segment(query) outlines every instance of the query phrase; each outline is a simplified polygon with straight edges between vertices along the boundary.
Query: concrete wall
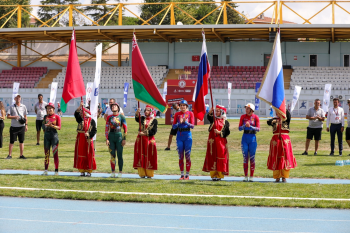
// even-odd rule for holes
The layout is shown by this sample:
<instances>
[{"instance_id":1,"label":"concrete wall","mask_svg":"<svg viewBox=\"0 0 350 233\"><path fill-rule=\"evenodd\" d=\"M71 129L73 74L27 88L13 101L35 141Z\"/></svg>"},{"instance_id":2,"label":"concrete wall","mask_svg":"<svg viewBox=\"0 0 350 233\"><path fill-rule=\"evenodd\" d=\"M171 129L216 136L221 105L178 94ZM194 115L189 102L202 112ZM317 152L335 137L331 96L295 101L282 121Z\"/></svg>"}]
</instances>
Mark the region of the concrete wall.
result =
<instances>
[{"instance_id":1,"label":"concrete wall","mask_svg":"<svg viewBox=\"0 0 350 233\"><path fill-rule=\"evenodd\" d=\"M318 55L318 66L343 66L343 58L345 54L350 54L350 43L342 42L331 43L327 42L282 42L281 46L283 65L302 66L309 66L309 59L310 55ZM180 69L186 66L197 66L199 62L192 62L192 55L200 55L202 44L201 42L178 42L174 43L160 42L140 42L138 44L147 65L149 66L164 65L168 65L170 69ZM213 55L218 55L218 61L220 66L230 65L237 66L244 66L248 65L255 66L264 66L264 54L270 54L272 49L272 43L264 42L246 41L248 42L228 42L224 43L218 42L208 42L207 47L210 64L213 64ZM46 66L50 69L57 69L59 66L51 62L46 63L38 62L30 66ZM131 60L132 48L131 43L125 45L125 51L129 51ZM0 70L12 68L0 61ZM82 66L95 66L94 62L88 62ZM226 56L229 55L229 64L226 64ZM122 64L125 65L131 65L131 62ZM24 61L22 65L29 64ZM109 65L102 63L103 67ZM117 66L117 62L113 61ZM16 64L14 61L10 63Z\"/></svg>"},{"instance_id":2,"label":"concrete wall","mask_svg":"<svg viewBox=\"0 0 350 233\"><path fill-rule=\"evenodd\" d=\"M65 43L27 43L27 46L32 49L42 54L47 54L67 44ZM87 42L85 43L78 42L77 45L78 46L89 52L93 54L95 54L95 47L98 45L95 43L91 43ZM52 55L68 55L69 53L69 47L68 45L64 47L51 54ZM17 48L11 48L0 53L0 55L17 55ZM24 55L37 55L39 54L35 52L30 50L23 46L22 46L21 50L21 54ZM112 54L118 54L118 47L117 45L106 51L107 53ZM122 42L122 53L124 54L129 52L129 44L127 43L123 44ZM78 48L77 51L79 55L85 55L88 54L84 51ZM114 45L116 43L111 43L110 46Z\"/></svg>"},{"instance_id":3,"label":"concrete wall","mask_svg":"<svg viewBox=\"0 0 350 233\"><path fill-rule=\"evenodd\" d=\"M228 109L228 117L236 117L244 114L244 106L248 103L254 103L255 94L253 89L243 90L243 89L232 90L231 97L231 105ZM323 100L323 90L302 90L300 96L299 100L292 115L295 117L305 117L308 108L313 106L314 99L318 98ZM30 115L34 115L34 106L37 101L37 97L38 93L43 94L45 101L49 101L50 90L48 89L20 89L19 92L22 97L22 102L26 105ZM108 98L115 98L118 103L123 103L123 89L100 89L100 103L107 103ZM228 108L227 90L221 89L213 89L213 96L214 104L221 104ZM126 108L123 108L126 115L133 116L137 107L137 102L134 97L133 89L130 89L128 96L128 103ZM4 102L6 107L12 103L11 96L12 98L12 89L0 89L0 100ZM69 101L67 113L64 115L72 115L80 103L80 98ZM261 103L260 110L254 112L261 117L265 117L269 116L269 106L264 103ZM350 94L346 91L339 91L333 90L331 95L343 95L343 100L350 99ZM293 90L286 90L285 93L286 94L287 106L291 104L293 95ZM61 101L62 89L59 89L57 94L56 103ZM210 95L206 95L206 101L210 104ZM346 101L341 101L341 105L345 107ZM145 105L141 103L141 108L145 108ZM159 90L161 94L163 90Z\"/></svg>"}]
</instances>

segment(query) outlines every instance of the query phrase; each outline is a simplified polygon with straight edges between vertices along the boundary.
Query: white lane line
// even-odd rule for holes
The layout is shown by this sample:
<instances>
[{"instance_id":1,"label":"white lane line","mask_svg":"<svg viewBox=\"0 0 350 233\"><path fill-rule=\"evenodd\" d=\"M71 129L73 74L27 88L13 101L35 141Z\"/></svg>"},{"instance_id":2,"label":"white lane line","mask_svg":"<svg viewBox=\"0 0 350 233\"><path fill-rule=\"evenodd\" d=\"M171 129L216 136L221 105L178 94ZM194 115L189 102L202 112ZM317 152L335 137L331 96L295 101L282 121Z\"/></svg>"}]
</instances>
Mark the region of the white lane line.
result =
<instances>
[{"instance_id":1,"label":"white lane line","mask_svg":"<svg viewBox=\"0 0 350 233\"><path fill-rule=\"evenodd\" d=\"M287 197L277 197L255 196L247 196L225 195L211 195L189 194L185 194L163 193L150 193L134 192L130 192L108 191L97 191L77 190L55 189L32 188L14 187L0 187L0 189L20 190L33 191L44 191L65 192L69 192L92 193L112 194L135 195L141 195L166 196L197 197L209 197L232 198L236 198L259 199L267 199L290 200L303 200L326 201L350 201L350 199L332 198L309 198Z\"/></svg>"},{"instance_id":2,"label":"white lane line","mask_svg":"<svg viewBox=\"0 0 350 233\"><path fill-rule=\"evenodd\" d=\"M227 232L256 232L269 233L267 232L276 233L284 233L288 231L270 231L252 230L248 230L220 229L212 229L196 228L176 227L153 226L134 225L114 224L93 223L75 222L52 221L39 220L21 219L1 218L0 219L0 220L9 221L15 221L20 222L18 221L26 222L30 222L51 223L65 224L84 225L88 225L109 226L127 227L142 228L146 228L167 229L188 230L206 231ZM310 233L308 232L295 232L298 233Z\"/></svg>"},{"instance_id":3,"label":"white lane line","mask_svg":"<svg viewBox=\"0 0 350 233\"><path fill-rule=\"evenodd\" d=\"M273 218L251 217L243 217L221 216L217 216L195 215L186 215L166 214L144 213L138 213L140 212L135 213L131 212L126 212L104 211L100 211L82 210L78 210L58 209L38 208L20 207L0 206L0 209L3 208L13 209L32 210L57 211L68 212L96 213L109 214L137 215L158 216L182 217L204 218L215 218L236 219L246 219L267 220L276 220L297 221L312 221L333 222L350 222L350 220L340 220L320 219L305 219L283 218Z\"/></svg>"}]
</instances>

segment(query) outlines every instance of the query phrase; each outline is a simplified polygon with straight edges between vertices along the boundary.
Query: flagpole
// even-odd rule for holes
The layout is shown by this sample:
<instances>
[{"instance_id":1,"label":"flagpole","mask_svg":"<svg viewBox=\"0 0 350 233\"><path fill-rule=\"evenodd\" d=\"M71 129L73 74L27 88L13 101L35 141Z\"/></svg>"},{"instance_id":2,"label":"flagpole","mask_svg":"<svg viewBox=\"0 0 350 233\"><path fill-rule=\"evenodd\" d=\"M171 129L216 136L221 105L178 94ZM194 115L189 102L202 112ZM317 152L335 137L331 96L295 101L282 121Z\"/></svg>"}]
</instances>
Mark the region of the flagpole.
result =
<instances>
[{"instance_id":1,"label":"flagpole","mask_svg":"<svg viewBox=\"0 0 350 233\"><path fill-rule=\"evenodd\" d=\"M141 115L139 111L139 132L141 132ZM140 103L138 100L138 109L140 109Z\"/></svg>"}]
</instances>

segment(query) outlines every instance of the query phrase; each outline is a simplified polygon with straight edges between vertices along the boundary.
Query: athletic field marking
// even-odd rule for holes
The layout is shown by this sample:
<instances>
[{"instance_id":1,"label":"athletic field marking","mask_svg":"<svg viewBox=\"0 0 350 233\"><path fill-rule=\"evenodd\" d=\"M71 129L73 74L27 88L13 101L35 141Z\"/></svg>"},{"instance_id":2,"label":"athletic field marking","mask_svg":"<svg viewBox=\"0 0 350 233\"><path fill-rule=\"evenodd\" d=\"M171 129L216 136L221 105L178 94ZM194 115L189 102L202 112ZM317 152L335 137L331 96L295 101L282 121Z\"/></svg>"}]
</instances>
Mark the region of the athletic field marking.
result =
<instances>
[{"instance_id":1,"label":"athletic field marking","mask_svg":"<svg viewBox=\"0 0 350 233\"><path fill-rule=\"evenodd\" d=\"M232 198L237 198L260 199L267 199L290 200L303 200L326 201L350 201L350 199L330 198L309 198L287 197L275 197L253 196L246 196L224 195L210 195L188 194L183 194L161 193L149 193L133 192L129 192L107 191L98 191L76 190L54 189L31 188L15 187L0 187L0 189L20 190L33 191L44 191L65 192L69 192L92 193L112 194L133 195L141 195L166 196L199 197L209 197Z\"/></svg>"},{"instance_id":2,"label":"athletic field marking","mask_svg":"<svg viewBox=\"0 0 350 233\"><path fill-rule=\"evenodd\" d=\"M268 220L277 220L298 221L316 221L335 222L350 222L350 220L341 220L319 219L305 219L283 218L273 218L251 217L242 217L220 216L216 216L194 215L186 215L166 214L144 213L121 212L107 211L101 211L79 210L57 209L38 208L16 207L3 206L0 206L0 208L20 209L33 210L55 211L70 212L74 212L93 213L114 214L133 215L137 215L158 216L162 216L179 217L183 217L204 218L216 218L237 219L247 219Z\"/></svg>"},{"instance_id":3,"label":"athletic field marking","mask_svg":"<svg viewBox=\"0 0 350 233\"><path fill-rule=\"evenodd\" d=\"M210 229L194 228L178 227L174 227L154 226L132 225L116 224L110 224L94 223L74 222L53 221L38 220L22 219L1 218L0 219L0 220L11 221L15 221L20 222L18 221L27 222L31 222L52 223L65 224L84 225L88 225L109 226L128 227L143 228L147 228L168 229L189 230L206 231L227 232L257 232L268 233L266 232L278 233L287 232L285 231L271 231L251 230L243 230L223 229ZM306 232L297 232L300 233L308 233Z\"/></svg>"}]
</instances>

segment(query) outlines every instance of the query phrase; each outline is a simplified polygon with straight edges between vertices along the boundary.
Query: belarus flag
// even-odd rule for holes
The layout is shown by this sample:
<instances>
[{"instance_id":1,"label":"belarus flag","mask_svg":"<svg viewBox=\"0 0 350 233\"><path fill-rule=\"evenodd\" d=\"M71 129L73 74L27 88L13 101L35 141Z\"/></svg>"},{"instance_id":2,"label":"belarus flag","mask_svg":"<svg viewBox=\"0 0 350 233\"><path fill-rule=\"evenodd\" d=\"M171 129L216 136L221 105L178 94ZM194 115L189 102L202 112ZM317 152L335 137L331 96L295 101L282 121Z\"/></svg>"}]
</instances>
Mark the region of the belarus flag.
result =
<instances>
[{"instance_id":1,"label":"belarus flag","mask_svg":"<svg viewBox=\"0 0 350 233\"><path fill-rule=\"evenodd\" d=\"M205 99L205 97L208 93L208 82L210 71L210 65L208 60L206 44L205 39L205 35L204 31L202 32L203 40L201 55L200 62L199 66L197 82L194 90L193 99L194 105L192 109L193 109L194 116L200 120L203 120L206 112Z\"/></svg>"},{"instance_id":2,"label":"belarus flag","mask_svg":"<svg viewBox=\"0 0 350 233\"><path fill-rule=\"evenodd\" d=\"M285 120L286 116L286 108L284 86L283 69L281 52L280 39L280 34L281 33L277 32L274 43L271 57L269 61L268 66L265 72L261 86L257 94L257 97L272 106L274 110L282 115Z\"/></svg>"}]
</instances>

